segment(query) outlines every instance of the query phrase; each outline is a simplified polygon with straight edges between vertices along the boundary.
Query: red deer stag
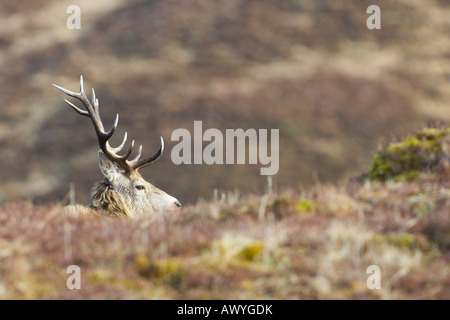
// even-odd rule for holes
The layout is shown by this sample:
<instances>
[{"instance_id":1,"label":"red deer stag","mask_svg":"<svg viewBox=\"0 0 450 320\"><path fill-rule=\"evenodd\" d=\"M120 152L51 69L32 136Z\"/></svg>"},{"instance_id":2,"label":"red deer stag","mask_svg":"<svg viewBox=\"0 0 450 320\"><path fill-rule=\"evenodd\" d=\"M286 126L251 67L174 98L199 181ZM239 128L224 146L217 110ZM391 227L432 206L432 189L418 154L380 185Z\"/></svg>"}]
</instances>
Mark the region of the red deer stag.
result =
<instances>
[{"instance_id":1,"label":"red deer stag","mask_svg":"<svg viewBox=\"0 0 450 320\"><path fill-rule=\"evenodd\" d=\"M156 161L163 154L164 142L162 136L160 149L151 157L140 159L142 148L142 144L135 159L128 160L134 146L134 139L124 155L119 155L125 145L127 138L127 133L125 133L123 141L118 147L111 147L108 141L114 133L118 125L119 115L117 114L113 127L109 131L105 131L99 112L99 102L95 95L94 89L92 89L92 105L83 90L83 77L80 76L80 92L73 92L54 84L53 86L70 96L81 101L86 110L82 110L70 102L64 99L77 113L90 118L94 126L100 147L99 153L99 166L105 178L96 184L92 191L92 200L89 207L99 213L103 215L133 217L147 215L160 211L176 209L182 206L180 202L175 198L162 191L143 179L138 170Z\"/></svg>"}]
</instances>

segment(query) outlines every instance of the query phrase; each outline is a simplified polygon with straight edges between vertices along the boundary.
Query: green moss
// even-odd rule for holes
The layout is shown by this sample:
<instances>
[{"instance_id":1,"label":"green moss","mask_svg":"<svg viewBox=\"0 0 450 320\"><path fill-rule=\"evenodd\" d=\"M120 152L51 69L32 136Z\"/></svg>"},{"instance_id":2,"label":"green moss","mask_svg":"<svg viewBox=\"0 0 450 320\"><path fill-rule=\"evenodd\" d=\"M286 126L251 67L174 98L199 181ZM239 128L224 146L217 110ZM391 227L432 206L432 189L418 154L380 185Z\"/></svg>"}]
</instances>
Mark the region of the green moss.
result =
<instances>
[{"instance_id":1,"label":"green moss","mask_svg":"<svg viewBox=\"0 0 450 320\"><path fill-rule=\"evenodd\" d=\"M313 201L307 199L301 198L291 198L286 196L282 196L282 197L269 201L266 206L270 210L271 210L276 214L291 213L293 212L301 214L309 213L313 213L320 205Z\"/></svg>"},{"instance_id":2,"label":"green moss","mask_svg":"<svg viewBox=\"0 0 450 320\"><path fill-rule=\"evenodd\" d=\"M57 288L54 282L52 282L45 278L40 276L29 273L16 277L17 275L10 277L12 285L8 288L9 292L15 299L28 300L45 299L45 297L51 296L57 292Z\"/></svg>"},{"instance_id":3,"label":"green moss","mask_svg":"<svg viewBox=\"0 0 450 320\"><path fill-rule=\"evenodd\" d=\"M173 284L180 281L185 271L183 264L181 260L176 258L170 258L168 259L164 259L157 261L156 266L156 278L162 280L169 282Z\"/></svg>"},{"instance_id":4,"label":"green moss","mask_svg":"<svg viewBox=\"0 0 450 320\"><path fill-rule=\"evenodd\" d=\"M221 220L226 219L229 215L229 211L225 209L222 208L221 210L220 208L219 217L218 216L219 220Z\"/></svg>"},{"instance_id":5,"label":"green moss","mask_svg":"<svg viewBox=\"0 0 450 320\"><path fill-rule=\"evenodd\" d=\"M88 280L91 284L100 285L111 285L111 283L115 282L115 278L113 273L109 270L103 269L99 269L101 270L96 270L88 274L87 278Z\"/></svg>"},{"instance_id":6,"label":"green moss","mask_svg":"<svg viewBox=\"0 0 450 320\"><path fill-rule=\"evenodd\" d=\"M185 269L181 260L177 258L162 259L155 261L149 261L147 257L143 255L138 255L135 261L136 267L140 275L146 278L150 278L154 280L169 284L176 287L180 284L185 271Z\"/></svg>"},{"instance_id":7,"label":"green moss","mask_svg":"<svg viewBox=\"0 0 450 320\"><path fill-rule=\"evenodd\" d=\"M146 268L150 266L150 263L148 259L145 255L138 255L136 258L135 262L138 269L141 268Z\"/></svg>"},{"instance_id":8,"label":"green moss","mask_svg":"<svg viewBox=\"0 0 450 320\"><path fill-rule=\"evenodd\" d=\"M375 157L372 163L372 165L370 169L369 176L371 180L385 180L393 177L393 175L392 162L386 154L380 154Z\"/></svg>"},{"instance_id":9,"label":"green moss","mask_svg":"<svg viewBox=\"0 0 450 320\"><path fill-rule=\"evenodd\" d=\"M418 170L409 170L411 171L402 172L397 174L394 179L398 182L411 181L417 180L420 176L420 171Z\"/></svg>"},{"instance_id":10,"label":"green moss","mask_svg":"<svg viewBox=\"0 0 450 320\"><path fill-rule=\"evenodd\" d=\"M381 181L385 181L392 178L396 181L409 181L418 179L421 172L432 171L436 171L439 161L443 154L442 146L450 133L450 129L441 130L433 128L426 128L414 135L408 137L403 141L395 143L391 143L387 148L373 159L369 172L369 176L370 180Z\"/></svg>"},{"instance_id":11,"label":"green moss","mask_svg":"<svg viewBox=\"0 0 450 320\"><path fill-rule=\"evenodd\" d=\"M385 236L387 237L387 241L392 244L401 247L407 247L411 248L415 247L416 242L416 238L415 235L409 233L397 234L392 234L392 233Z\"/></svg>"},{"instance_id":12,"label":"green moss","mask_svg":"<svg viewBox=\"0 0 450 320\"><path fill-rule=\"evenodd\" d=\"M120 273L116 272L115 273L110 270L104 269L100 269L89 273L87 277L88 281L91 285L112 288L116 288L121 290L125 290L136 293L141 294L145 288L146 282L138 278L124 278Z\"/></svg>"},{"instance_id":13,"label":"green moss","mask_svg":"<svg viewBox=\"0 0 450 320\"><path fill-rule=\"evenodd\" d=\"M263 243L260 241L255 241L250 244L246 246L238 252L237 257L242 260L249 261L253 261L262 254L263 248Z\"/></svg>"},{"instance_id":14,"label":"green moss","mask_svg":"<svg viewBox=\"0 0 450 320\"><path fill-rule=\"evenodd\" d=\"M416 247L416 237L414 234L408 233L403 233L399 234L393 233L388 233L386 234L376 234L374 237L374 241L377 242L385 242L394 246L404 248L410 248L412 249Z\"/></svg>"},{"instance_id":15,"label":"green moss","mask_svg":"<svg viewBox=\"0 0 450 320\"><path fill-rule=\"evenodd\" d=\"M298 199L294 204L294 210L299 213L304 213L311 212L314 208L315 207L313 202L305 199Z\"/></svg>"}]
</instances>

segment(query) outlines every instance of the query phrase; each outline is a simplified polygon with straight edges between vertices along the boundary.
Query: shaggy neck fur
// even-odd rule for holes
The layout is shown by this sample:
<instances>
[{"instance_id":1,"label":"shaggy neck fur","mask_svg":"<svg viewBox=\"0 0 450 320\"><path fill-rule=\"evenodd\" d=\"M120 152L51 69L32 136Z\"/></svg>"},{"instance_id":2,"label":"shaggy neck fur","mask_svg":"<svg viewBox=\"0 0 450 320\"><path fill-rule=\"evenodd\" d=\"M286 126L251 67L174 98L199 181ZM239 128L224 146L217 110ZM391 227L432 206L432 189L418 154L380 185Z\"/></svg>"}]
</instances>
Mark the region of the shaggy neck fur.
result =
<instances>
[{"instance_id":1,"label":"shaggy neck fur","mask_svg":"<svg viewBox=\"0 0 450 320\"><path fill-rule=\"evenodd\" d=\"M106 178L99 182L93 187L92 192L92 200L90 206L93 209L100 212L105 215L111 216L122 217L129 217L132 215L122 195L117 192L112 186L109 180Z\"/></svg>"}]
</instances>

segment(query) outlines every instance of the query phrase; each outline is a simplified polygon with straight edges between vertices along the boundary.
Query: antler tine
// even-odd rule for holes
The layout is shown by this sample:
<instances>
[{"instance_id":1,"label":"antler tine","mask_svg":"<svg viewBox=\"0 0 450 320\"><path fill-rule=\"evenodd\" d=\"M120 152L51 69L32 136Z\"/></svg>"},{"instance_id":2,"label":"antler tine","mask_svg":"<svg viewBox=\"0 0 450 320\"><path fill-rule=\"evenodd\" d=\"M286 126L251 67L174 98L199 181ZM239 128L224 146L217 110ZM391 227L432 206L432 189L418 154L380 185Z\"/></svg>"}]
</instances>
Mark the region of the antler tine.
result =
<instances>
[{"instance_id":1,"label":"antler tine","mask_svg":"<svg viewBox=\"0 0 450 320\"><path fill-rule=\"evenodd\" d=\"M84 93L83 82L83 77L84 76L80 75L80 94L85 95Z\"/></svg>"},{"instance_id":2,"label":"antler tine","mask_svg":"<svg viewBox=\"0 0 450 320\"><path fill-rule=\"evenodd\" d=\"M107 132L101 131L100 133L103 137L105 143L111 138L117 128L119 119L119 114L116 114L116 117L112 128ZM100 117L98 111L96 114L101 124L101 122ZM96 126L95 122L94 125L95 126ZM94 123L94 120L93 121Z\"/></svg>"},{"instance_id":3,"label":"antler tine","mask_svg":"<svg viewBox=\"0 0 450 320\"><path fill-rule=\"evenodd\" d=\"M98 108L99 104L98 99L96 99L95 91L93 87L92 90L92 104L94 108L94 110L98 112Z\"/></svg>"},{"instance_id":4,"label":"antler tine","mask_svg":"<svg viewBox=\"0 0 450 320\"><path fill-rule=\"evenodd\" d=\"M112 147L109 145L109 141L107 144L108 148L114 153L116 153L116 154L122 150L127 140L127 132L125 132L123 140L121 144L117 147Z\"/></svg>"},{"instance_id":5,"label":"antler tine","mask_svg":"<svg viewBox=\"0 0 450 320\"><path fill-rule=\"evenodd\" d=\"M108 141L114 133L118 125L119 115L117 114L112 128L106 132L103 125L99 112L99 102L95 94L95 90L92 88L92 105L87 97L84 90L83 77L81 74L80 79L80 92L72 92L53 83L53 86L66 94L79 100L82 102L86 109L85 111L79 108L72 103L65 99L66 102L78 113L84 116L90 117L95 129L97 136L100 148L110 160L116 163L123 168L126 172L130 172L134 170L134 168L130 166L127 160L131 153L134 146L134 142L133 140L127 152L121 156L116 153L120 152L124 146L127 138L127 133L125 133L124 140L119 146L114 148L110 146Z\"/></svg>"},{"instance_id":6,"label":"antler tine","mask_svg":"<svg viewBox=\"0 0 450 320\"><path fill-rule=\"evenodd\" d=\"M141 159L139 159L141 154L142 148L140 146L138 154L133 160L127 162L132 169L136 171L137 171L141 168L146 166L154 162L160 158L162 156L164 148L164 141L162 137L161 138L161 145L158 151L152 156L147 158Z\"/></svg>"},{"instance_id":7,"label":"antler tine","mask_svg":"<svg viewBox=\"0 0 450 320\"><path fill-rule=\"evenodd\" d=\"M55 84L51 84L58 89L64 93L81 101L86 108L86 111L80 109L65 99L65 100L74 110L83 115L86 115L87 112L91 118L94 114L94 110L87 97L84 91L83 84L83 78L84 77L80 76L80 92L74 92L66 89Z\"/></svg>"},{"instance_id":8,"label":"antler tine","mask_svg":"<svg viewBox=\"0 0 450 320\"><path fill-rule=\"evenodd\" d=\"M141 144L138 150L138 153L135 158L132 159L134 160L130 160L129 163L131 163L131 164L138 161L141 155L142 151L142 146Z\"/></svg>"},{"instance_id":9,"label":"antler tine","mask_svg":"<svg viewBox=\"0 0 450 320\"><path fill-rule=\"evenodd\" d=\"M79 109L79 108L70 102L66 99L63 100L70 106L78 113L84 116L90 117L90 115L88 111Z\"/></svg>"},{"instance_id":10,"label":"antler tine","mask_svg":"<svg viewBox=\"0 0 450 320\"><path fill-rule=\"evenodd\" d=\"M132 151L132 150L134 147L135 140L132 140L132 141L128 150L126 154L124 154L121 158L125 160L127 163L128 165L128 161L126 160L130 155Z\"/></svg>"},{"instance_id":11,"label":"antler tine","mask_svg":"<svg viewBox=\"0 0 450 320\"><path fill-rule=\"evenodd\" d=\"M151 157L140 159L142 151L142 144L139 148L137 156L131 160L127 160L133 150L135 141L133 140L125 154L119 155L116 153L121 152L127 140L127 132L125 132L122 143L117 147L111 147L109 141L118 126L119 114L117 114L112 128L106 132L101 119L99 111L99 102L95 95L95 91L92 87L92 105L87 97L84 90L83 77L81 74L80 79L80 91L77 93L66 89L54 84L53 86L66 94L79 100L82 102L86 109L85 111L79 108L72 103L65 99L65 102L78 113L84 116L90 117L96 132L100 148L110 160L114 162L124 169L128 174L152 163L161 157L164 149L164 141L161 136L161 145L158 151Z\"/></svg>"},{"instance_id":12,"label":"antler tine","mask_svg":"<svg viewBox=\"0 0 450 320\"><path fill-rule=\"evenodd\" d=\"M53 86L66 94L73 97L79 98L80 94L81 93L76 93L59 86L55 84L52 84L52 86Z\"/></svg>"}]
</instances>

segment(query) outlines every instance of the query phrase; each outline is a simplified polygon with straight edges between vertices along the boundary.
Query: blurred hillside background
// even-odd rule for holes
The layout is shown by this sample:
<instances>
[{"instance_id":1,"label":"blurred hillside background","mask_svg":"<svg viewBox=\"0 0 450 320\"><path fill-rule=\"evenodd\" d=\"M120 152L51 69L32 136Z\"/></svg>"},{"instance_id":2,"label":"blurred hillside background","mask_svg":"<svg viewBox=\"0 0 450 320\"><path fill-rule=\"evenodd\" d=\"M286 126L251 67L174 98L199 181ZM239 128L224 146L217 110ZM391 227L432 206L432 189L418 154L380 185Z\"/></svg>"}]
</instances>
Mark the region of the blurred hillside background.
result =
<instances>
[{"instance_id":1,"label":"blurred hillside background","mask_svg":"<svg viewBox=\"0 0 450 320\"><path fill-rule=\"evenodd\" d=\"M86 92L93 86L100 101L101 113L106 127L112 125L116 113L120 114L119 126L113 142L119 143L125 131L144 148L144 155L154 154L159 145L159 136L165 137L166 149L163 158L142 172L143 176L184 203L194 203L199 197L210 199L214 190L238 190L241 194L265 192L266 178L259 175L259 165L174 165L169 158L175 142L170 141L171 132L180 127L193 132L193 120L203 120L203 128L280 129L280 170L273 180L277 188L306 186L317 181L338 181L366 171L379 143L415 130L430 121L450 121L450 4L448 0L401 0L395 1L363 0L293 0L287 1L257 0L111 1L1 0L0 5L0 202L17 199L31 199L36 202L61 200L67 193L71 182L75 183L77 202L88 203L90 186L101 176L97 159L98 144L90 121L74 112L62 100L67 97L50 85L55 83L71 90L77 91L80 73L84 76ZM381 30L368 30L366 8L373 3L381 7ZM81 9L81 30L68 30L66 7L76 3Z\"/></svg>"}]
</instances>

